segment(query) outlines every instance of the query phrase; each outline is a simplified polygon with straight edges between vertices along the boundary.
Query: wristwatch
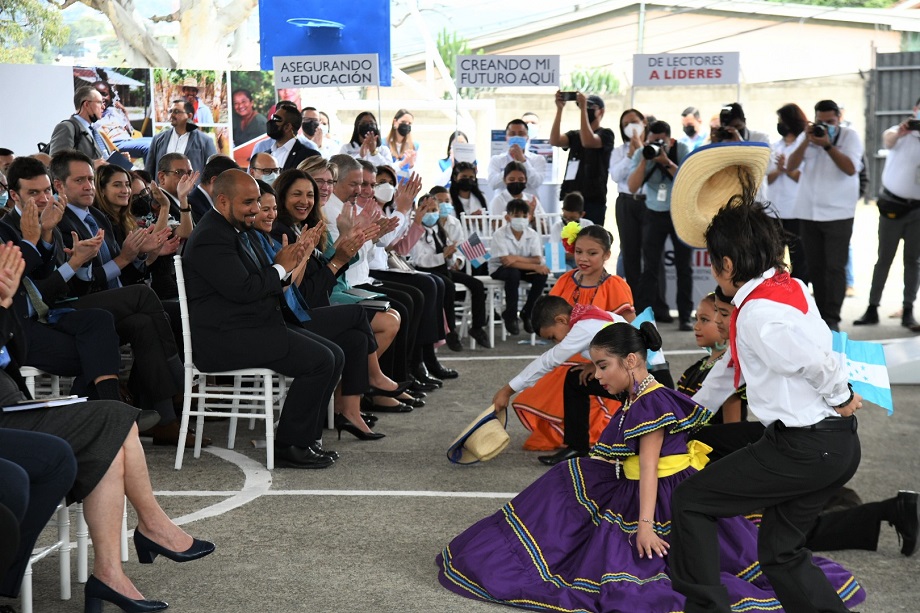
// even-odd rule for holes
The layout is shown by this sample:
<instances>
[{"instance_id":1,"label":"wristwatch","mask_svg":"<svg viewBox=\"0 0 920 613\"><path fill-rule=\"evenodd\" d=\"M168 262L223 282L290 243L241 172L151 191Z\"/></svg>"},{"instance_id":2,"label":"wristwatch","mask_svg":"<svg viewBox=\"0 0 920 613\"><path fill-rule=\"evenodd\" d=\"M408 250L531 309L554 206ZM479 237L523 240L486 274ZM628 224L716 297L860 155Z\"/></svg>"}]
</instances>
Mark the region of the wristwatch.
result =
<instances>
[{"instance_id":1,"label":"wristwatch","mask_svg":"<svg viewBox=\"0 0 920 613\"><path fill-rule=\"evenodd\" d=\"M827 145L826 145L822 148L827 152L829 152L833 147L832 143Z\"/></svg>"}]
</instances>

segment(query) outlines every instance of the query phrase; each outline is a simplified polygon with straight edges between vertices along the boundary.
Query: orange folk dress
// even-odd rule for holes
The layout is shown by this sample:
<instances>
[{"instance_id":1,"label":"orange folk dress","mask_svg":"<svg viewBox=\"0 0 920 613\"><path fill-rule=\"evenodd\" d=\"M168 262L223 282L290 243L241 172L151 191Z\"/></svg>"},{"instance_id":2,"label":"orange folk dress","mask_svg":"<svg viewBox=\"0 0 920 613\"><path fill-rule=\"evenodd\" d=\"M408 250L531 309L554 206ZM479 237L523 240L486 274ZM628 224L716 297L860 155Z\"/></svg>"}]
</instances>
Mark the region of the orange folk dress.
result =
<instances>
[{"instance_id":1,"label":"orange folk dress","mask_svg":"<svg viewBox=\"0 0 920 613\"><path fill-rule=\"evenodd\" d=\"M527 450L550 451L563 446L563 388L567 372L575 364L588 362L581 355L576 354L541 378L534 386L519 393L511 403L521 423L532 433L522 447ZM564 274L553 287L550 294L564 298L572 305L578 304L593 305L607 311L623 316L634 312L632 292L625 280L615 275L610 275L602 279L597 286L581 286L576 279L577 270L571 270ZM594 396L591 400L589 419L589 444L594 444L620 405L616 400Z\"/></svg>"}]
</instances>

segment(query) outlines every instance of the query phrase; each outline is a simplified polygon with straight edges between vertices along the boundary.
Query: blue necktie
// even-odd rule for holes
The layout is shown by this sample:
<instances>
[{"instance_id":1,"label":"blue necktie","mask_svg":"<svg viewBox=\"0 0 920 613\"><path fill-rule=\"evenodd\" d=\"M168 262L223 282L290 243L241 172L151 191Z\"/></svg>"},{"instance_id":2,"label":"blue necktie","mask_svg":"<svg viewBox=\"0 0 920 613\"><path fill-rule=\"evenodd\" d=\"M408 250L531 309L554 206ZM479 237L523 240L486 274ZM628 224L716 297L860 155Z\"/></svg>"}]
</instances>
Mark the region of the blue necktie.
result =
<instances>
[{"instance_id":1,"label":"blue necktie","mask_svg":"<svg viewBox=\"0 0 920 613\"><path fill-rule=\"evenodd\" d=\"M108 149L101 135L98 130L92 125L90 125L90 131L97 147L98 147L100 153L103 158L108 157Z\"/></svg>"},{"instance_id":2,"label":"blue necktie","mask_svg":"<svg viewBox=\"0 0 920 613\"><path fill-rule=\"evenodd\" d=\"M104 236L98 254L103 264L105 264L112 260L112 255ZM88 212L83 221L95 237L98 234L99 228L98 224L91 213ZM109 289L115 289L121 287L120 279L117 277L107 282Z\"/></svg>"}]
</instances>

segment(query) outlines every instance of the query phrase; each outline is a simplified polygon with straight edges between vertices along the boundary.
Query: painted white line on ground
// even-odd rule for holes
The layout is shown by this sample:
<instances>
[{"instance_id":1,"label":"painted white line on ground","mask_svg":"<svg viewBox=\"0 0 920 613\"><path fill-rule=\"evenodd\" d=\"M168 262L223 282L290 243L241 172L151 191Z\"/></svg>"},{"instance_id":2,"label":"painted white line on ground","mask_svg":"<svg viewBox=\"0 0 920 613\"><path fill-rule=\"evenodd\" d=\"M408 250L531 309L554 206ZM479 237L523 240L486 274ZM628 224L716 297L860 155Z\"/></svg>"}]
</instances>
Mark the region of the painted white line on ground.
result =
<instances>
[{"instance_id":1,"label":"painted white line on ground","mask_svg":"<svg viewBox=\"0 0 920 613\"><path fill-rule=\"evenodd\" d=\"M268 490L259 494L266 496L349 496L372 497L430 497L453 498L513 498L518 493L498 492L460 492L436 491L385 490ZM230 497L241 493L234 491L219 491L182 490L178 491L156 491L155 496L188 497Z\"/></svg>"},{"instance_id":2,"label":"painted white line on ground","mask_svg":"<svg viewBox=\"0 0 920 613\"><path fill-rule=\"evenodd\" d=\"M454 357L448 356L443 356L439 355L438 360L443 362L454 361L488 361L511 360L517 359L524 360L533 360L537 355L517 355L495 356ZM665 350L665 356L676 355L703 355L705 351L698 349L691 349L687 350Z\"/></svg>"},{"instance_id":3,"label":"painted white line on ground","mask_svg":"<svg viewBox=\"0 0 920 613\"><path fill-rule=\"evenodd\" d=\"M242 506L265 494L270 490L272 483L271 473L260 463L235 451L218 448L204 450L214 455L237 466L244 474L245 480L241 491L221 493L230 497L220 502L172 520L177 525L181 525L199 520L217 516ZM170 495L167 493L162 493L158 492L157 495Z\"/></svg>"}]
</instances>

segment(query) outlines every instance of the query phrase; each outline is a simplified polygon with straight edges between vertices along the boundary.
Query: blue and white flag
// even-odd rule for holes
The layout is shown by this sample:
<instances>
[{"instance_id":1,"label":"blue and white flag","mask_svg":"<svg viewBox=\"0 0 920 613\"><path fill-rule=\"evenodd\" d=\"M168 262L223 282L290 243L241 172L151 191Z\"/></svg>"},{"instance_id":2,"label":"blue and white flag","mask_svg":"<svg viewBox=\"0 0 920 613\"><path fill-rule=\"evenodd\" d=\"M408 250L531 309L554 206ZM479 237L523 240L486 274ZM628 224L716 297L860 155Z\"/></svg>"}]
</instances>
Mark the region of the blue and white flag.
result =
<instances>
[{"instance_id":1,"label":"blue and white flag","mask_svg":"<svg viewBox=\"0 0 920 613\"><path fill-rule=\"evenodd\" d=\"M841 363L847 370L849 379L854 391L862 396L866 400L886 409L889 415L893 413L893 402L883 346L878 343L863 341L856 341L849 339L847 333L841 332L833 332L833 352L840 354Z\"/></svg>"},{"instance_id":2,"label":"blue and white flag","mask_svg":"<svg viewBox=\"0 0 920 613\"><path fill-rule=\"evenodd\" d=\"M653 312L652 307L648 307L640 313L638 313L636 317L631 323L632 326L638 329L643 322L649 321L657 326ZM662 349L657 351L647 351L647 365L650 369L667 363Z\"/></svg>"}]
</instances>

